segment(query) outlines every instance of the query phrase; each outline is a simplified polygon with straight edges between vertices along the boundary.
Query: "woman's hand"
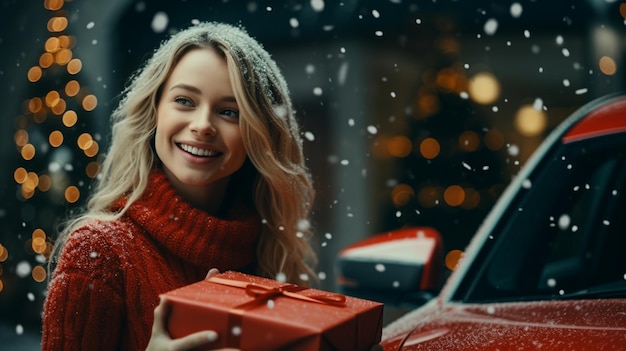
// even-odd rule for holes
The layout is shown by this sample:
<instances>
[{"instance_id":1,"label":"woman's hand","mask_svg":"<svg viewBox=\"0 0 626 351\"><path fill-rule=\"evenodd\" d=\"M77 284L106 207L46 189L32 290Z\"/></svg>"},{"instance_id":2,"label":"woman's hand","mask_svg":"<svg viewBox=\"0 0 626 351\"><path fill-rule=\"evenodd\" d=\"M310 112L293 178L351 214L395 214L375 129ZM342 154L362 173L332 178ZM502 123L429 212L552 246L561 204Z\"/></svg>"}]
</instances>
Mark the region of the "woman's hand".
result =
<instances>
[{"instance_id":1,"label":"woman's hand","mask_svg":"<svg viewBox=\"0 0 626 351\"><path fill-rule=\"evenodd\" d=\"M179 339L172 339L169 335L165 327L165 321L170 307L166 299L162 298L159 304L154 311L154 322L152 328L152 334L146 351L158 351L162 350L173 351L179 351L190 350L197 347L203 346L207 346L217 340L218 336L215 331L203 331L194 333Z\"/></svg>"},{"instance_id":2,"label":"woman's hand","mask_svg":"<svg viewBox=\"0 0 626 351\"><path fill-rule=\"evenodd\" d=\"M172 339L166 329L165 325L170 306L165 298L162 298L159 304L154 311L154 319L151 338L146 351L158 351L162 350L171 351L180 351L191 350L197 347L210 347L210 344L214 342L218 339L218 334L214 331L209 330L194 333L178 339ZM214 268L207 273L206 279L218 274L220 271ZM221 351L236 351L236 349L218 349Z\"/></svg>"}]
</instances>

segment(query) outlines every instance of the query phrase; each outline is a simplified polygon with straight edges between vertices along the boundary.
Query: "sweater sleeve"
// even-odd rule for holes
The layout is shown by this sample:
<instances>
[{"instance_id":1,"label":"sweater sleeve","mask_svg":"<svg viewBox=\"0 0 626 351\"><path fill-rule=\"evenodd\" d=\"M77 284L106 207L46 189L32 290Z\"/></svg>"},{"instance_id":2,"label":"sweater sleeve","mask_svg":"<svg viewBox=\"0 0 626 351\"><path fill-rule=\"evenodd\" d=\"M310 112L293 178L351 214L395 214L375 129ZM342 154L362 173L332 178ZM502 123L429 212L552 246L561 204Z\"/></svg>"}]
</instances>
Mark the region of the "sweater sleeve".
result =
<instances>
[{"instance_id":1,"label":"sweater sleeve","mask_svg":"<svg viewBox=\"0 0 626 351\"><path fill-rule=\"evenodd\" d=\"M59 262L49 286L43 312L43 327L42 350L118 350L121 330L125 319L124 312L124 304L121 287L123 278L119 265L119 260L114 254L104 238L96 231L86 226L71 234L59 258Z\"/></svg>"}]
</instances>

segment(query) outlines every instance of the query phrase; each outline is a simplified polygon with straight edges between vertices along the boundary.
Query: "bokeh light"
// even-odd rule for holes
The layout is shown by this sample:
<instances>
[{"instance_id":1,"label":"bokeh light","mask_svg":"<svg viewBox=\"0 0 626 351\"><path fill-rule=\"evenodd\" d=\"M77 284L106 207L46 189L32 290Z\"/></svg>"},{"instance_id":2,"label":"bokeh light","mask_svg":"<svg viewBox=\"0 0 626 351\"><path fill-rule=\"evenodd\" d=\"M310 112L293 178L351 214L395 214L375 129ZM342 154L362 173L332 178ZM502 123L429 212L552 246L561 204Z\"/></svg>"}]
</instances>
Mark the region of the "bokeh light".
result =
<instances>
[{"instance_id":1,"label":"bokeh light","mask_svg":"<svg viewBox=\"0 0 626 351\"><path fill-rule=\"evenodd\" d=\"M425 158L430 159L434 159L439 155L440 151L440 144L436 139L432 138L425 138L419 145L419 150L421 155Z\"/></svg>"},{"instance_id":2,"label":"bokeh light","mask_svg":"<svg viewBox=\"0 0 626 351\"><path fill-rule=\"evenodd\" d=\"M409 202L411 198L415 196L415 193L412 187L406 184L399 184L394 187L391 194L394 205L399 207L405 205Z\"/></svg>"},{"instance_id":3,"label":"bokeh light","mask_svg":"<svg viewBox=\"0 0 626 351\"><path fill-rule=\"evenodd\" d=\"M63 142L64 138L62 132L56 130L52 132L51 132L49 136L49 144L53 147L59 147Z\"/></svg>"},{"instance_id":4,"label":"bokeh light","mask_svg":"<svg viewBox=\"0 0 626 351\"><path fill-rule=\"evenodd\" d=\"M47 28L49 32L60 32L66 29L68 24L68 21L66 17L53 17L48 21Z\"/></svg>"},{"instance_id":5,"label":"bokeh light","mask_svg":"<svg viewBox=\"0 0 626 351\"><path fill-rule=\"evenodd\" d=\"M93 142L94 142L92 136L88 133L83 133L78 137L77 142L78 147L82 150L86 150L90 148Z\"/></svg>"},{"instance_id":6,"label":"bokeh light","mask_svg":"<svg viewBox=\"0 0 626 351\"><path fill-rule=\"evenodd\" d=\"M40 266L35 266L32 271L31 274L33 279L37 282L44 282L46 278L47 274L46 270L44 267Z\"/></svg>"},{"instance_id":7,"label":"bokeh light","mask_svg":"<svg viewBox=\"0 0 626 351\"><path fill-rule=\"evenodd\" d=\"M66 84L65 88L65 92L68 97L73 97L77 95L80 90L80 84L75 80L71 80Z\"/></svg>"},{"instance_id":8,"label":"bokeh light","mask_svg":"<svg viewBox=\"0 0 626 351\"><path fill-rule=\"evenodd\" d=\"M55 11L59 10L63 7L64 3L64 0L45 0L44 3L44 8L49 9L47 10Z\"/></svg>"},{"instance_id":9,"label":"bokeh light","mask_svg":"<svg viewBox=\"0 0 626 351\"><path fill-rule=\"evenodd\" d=\"M611 76L615 74L617 70L617 66L616 62L612 58L607 56L604 56L600 58L599 63L599 68L602 73L608 76Z\"/></svg>"},{"instance_id":10,"label":"bokeh light","mask_svg":"<svg viewBox=\"0 0 626 351\"><path fill-rule=\"evenodd\" d=\"M85 111L91 111L95 109L97 105L97 99L95 95L90 94L90 95L85 96L85 97L82 101L82 106Z\"/></svg>"},{"instance_id":11,"label":"bokeh light","mask_svg":"<svg viewBox=\"0 0 626 351\"><path fill-rule=\"evenodd\" d=\"M0 246L0 262L3 262L7 260L9 255L8 251L1 243Z\"/></svg>"},{"instance_id":12,"label":"bokeh light","mask_svg":"<svg viewBox=\"0 0 626 351\"><path fill-rule=\"evenodd\" d=\"M78 119L78 117L75 111L71 110L67 110L63 115L62 120L63 124L67 127L71 127L75 125Z\"/></svg>"},{"instance_id":13,"label":"bokeh light","mask_svg":"<svg viewBox=\"0 0 626 351\"><path fill-rule=\"evenodd\" d=\"M22 147L28 143L29 141L29 136L27 131L23 129L19 129L14 135L14 139L15 143L18 147Z\"/></svg>"},{"instance_id":14,"label":"bokeh light","mask_svg":"<svg viewBox=\"0 0 626 351\"><path fill-rule=\"evenodd\" d=\"M412 149L412 144L409 138L405 136L395 136L390 139L388 143L388 150L389 154L395 157L402 158L406 157L411 153Z\"/></svg>"},{"instance_id":15,"label":"bokeh light","mask_svg":"<svg viewBox=\"0 0 626 351\"><path fill-rule=\"evenodd\" d=\"M35 148L31 143L24 145L21 150L21 155L24 160L28 161L33 159L35 155Z\"/></svg>"},{"instance_id":16,"label":"bokeh light","mask_svg":"<svg viewBox=\"0 0 626 351\"><path fill-rule=\"evenodd\" d=\"M100 168L100 164L99 163L94 161L87 164L85 171L87 176L90 178L96 178Z\"/></svg>"},{"instance_id":17,"label":"bokeh light","mask_svg":"<svg viewBox=\"0 0 626 351\"><path fill-rule=\"evenodd\" d=\"M37 66L34 66L30 68L27 74L28 80L31 82L37 82L42 76L42 71L41 67Z\"/></svg>"},{"instance_id":18,"label":"bokeh light","mask_svg":"<svg viewBox=\"0 0 626 351\"><path fill-rule=\"evenodd\" d=\"M444 192L444 199L446 203L450 206L455 207L460 205L464 202L465 198L465 193L462 187L458 185L451 185L446 188Z\"/></svg>"},{"instance_id":19,"label":"bokeh light","mask_svg":"<svg viewBox=\"0 0 626 351\"><path fill-rule=\"evenodd\" d=\"M547 129L547 116L545 112L541 110L538 110L531 105L524 105L516 112L514 123L517 131L524 136L533 137L541 135Z\"/></svg>"},{"instance_id":20,"label":"bokeh light","mask_svg":"<svg viewBox=\"0 0 626 351\"><path fill-rule=\"evenodd\" d=\"M477 103L485 105L493 103L499 98L500 92L500 85L497 79L493 74L486 72L481 72L472 77L469 82L468 91L471 99Z\"/></svg>"},{"instance_id":21,"label":"bokeh light","mask_svg":"<svg viewBox=\"0 0 626 351\"><path fill-rule=\"evenodd\" d=\"M467 152L471 152L475 151L479 148L480 144L480 139L477 133L473 131L465 131L458 137L458 142L459 148L463 151Z\"/></svg>"},{"instance_id":22,"label":"bokeh light","mask_svg":"<svg viewBox=\"0 0 626 351\"><path fill-rule=\"evenodd\" d=\"M52 181L49 175L41 175L39 178L39 183L37 189L38 189L43 192L44 192L48 191L51 187L52 185Z\"/></svg>"},{"instance_id":23,"label":"bokeh light","mask_svg":"<svg viewBox=\"0 0 626 351\"><path fill-rule=\"evenodd\" d=\"M14 172L14 179L18 184L22 184L26 181L28 173L27 170L22 167L18 167Z\"/></svg>"},{"instance_id":24,"label":"bokeh light","mask_svg":"<svg viewBox=\"0 0 626 351\"><path fill-rule=\"evenodd\" d=\"M40 57L39 62L39 66L42 68L49 68L54 62L54 57L51 53L47 52L44 52Z\"/></svg>"},{"instance_id":25,"label":"bokeh light","mask_svg":"<svg viewBox=\"0 0 626 351\"><path fill-rule=\"evenodd\" d=\"M62 65L67 65L72 59L73 53L72 55L72 51L66 48L62 48L56 52L54 56L55 58L55 62L59 65L64 66Z\"/></svg>"},{"instance_id":26,"label":"bokeh light","mask_svg":"<svg viewBox=\"0 0 626 351\"><path fill-rule=\"evenodd\" d=\"M72 61L68 60L67 70L69 74L75 75L81 71L82 67L82 61L79 59L74 59L70 60Z\"/></svg>"},{"instance_id":27,"label":"bokeh light","mask_svg":"<svg viewBox=\"0 0 626 351\"><path fill-rule=\"evenodd\" d=\"M60 48L60 44L59 39L58 37L51 37L46 40L46 41L44 45L44 49L49 53L53 53L57 52Z\"/></svg>"},{"instance_id":28,"label":"bokeh light","mask_svg":"<svg viewBox=\"0 0 626 351\"><path fill-rule=\"evenodd\" d=\"M450 270L454 270L457 266L463 255L463 251L457 249L453 250L452 250L447 253L445 259L445 263L446 267Z\"/></svg>"},{"instance_id":29,"label":"bokeh light","mask_svg":"<svg viewBox=\"0 0 626 351\"><path fill-rule=\"evenodd\" d=\"M70 186L66 188L65 193L65 198L68 203L73 203L77 202L80 197L80 190L75 186Z\"/></svg>"}]
</instances>

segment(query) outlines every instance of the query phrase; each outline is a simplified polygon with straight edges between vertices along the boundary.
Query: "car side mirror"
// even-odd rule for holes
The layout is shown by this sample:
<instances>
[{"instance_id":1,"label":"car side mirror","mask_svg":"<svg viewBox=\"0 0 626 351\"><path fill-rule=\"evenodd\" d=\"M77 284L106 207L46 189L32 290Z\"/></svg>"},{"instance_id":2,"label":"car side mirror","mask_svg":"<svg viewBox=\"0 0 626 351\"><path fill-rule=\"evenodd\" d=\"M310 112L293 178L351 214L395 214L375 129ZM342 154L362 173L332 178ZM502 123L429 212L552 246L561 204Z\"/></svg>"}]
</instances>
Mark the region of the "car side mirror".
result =
<instances>
[{"instance_id":1,"label":"car side mirror","mask_svg":"<svg viewBox=\"0 0 626 351\"><path fill-rule=\"evenodd\" d=\"M337 281L339 289L346 294L398 306L404 305L417 306L422 304L434 297L440 288L443 280L443 247L441 237L435 229L426 227L410 227L375 235L351 245L340 251L337 258L337 264L339 272Z\"/></svg>"}]
</instances>

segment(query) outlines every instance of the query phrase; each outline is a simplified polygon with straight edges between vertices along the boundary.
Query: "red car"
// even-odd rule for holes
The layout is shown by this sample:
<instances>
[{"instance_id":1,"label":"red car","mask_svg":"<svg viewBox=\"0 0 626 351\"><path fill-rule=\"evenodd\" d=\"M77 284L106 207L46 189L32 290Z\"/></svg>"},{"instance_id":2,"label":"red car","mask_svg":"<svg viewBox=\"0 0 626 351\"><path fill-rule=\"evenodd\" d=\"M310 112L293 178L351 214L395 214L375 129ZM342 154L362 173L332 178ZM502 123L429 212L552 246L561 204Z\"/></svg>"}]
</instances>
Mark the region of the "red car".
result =
<instances>
[{"instance_id":1,"label":"red car","mask_svg":"<svg viewBox=\"0 0 626 351\"><path fill-rule=\"evenodd\" d=\"M532 156L501 197L478 231L465 252L463 258L436 297L428 300L429 294L435 294L441 277L442 257L441 241L434 229L412 228L376 236L344 249L338 259L342 284L346 290L366 297L393 296L398 299L428 299L427 303L392 322L384 329L382 344L385 351L448 350L626 350L626 95L612 95L594 101L581 108L554 130Z\"/></svg>"}]
</instances>

